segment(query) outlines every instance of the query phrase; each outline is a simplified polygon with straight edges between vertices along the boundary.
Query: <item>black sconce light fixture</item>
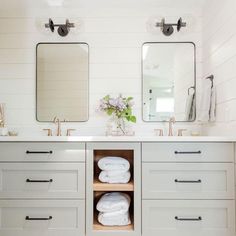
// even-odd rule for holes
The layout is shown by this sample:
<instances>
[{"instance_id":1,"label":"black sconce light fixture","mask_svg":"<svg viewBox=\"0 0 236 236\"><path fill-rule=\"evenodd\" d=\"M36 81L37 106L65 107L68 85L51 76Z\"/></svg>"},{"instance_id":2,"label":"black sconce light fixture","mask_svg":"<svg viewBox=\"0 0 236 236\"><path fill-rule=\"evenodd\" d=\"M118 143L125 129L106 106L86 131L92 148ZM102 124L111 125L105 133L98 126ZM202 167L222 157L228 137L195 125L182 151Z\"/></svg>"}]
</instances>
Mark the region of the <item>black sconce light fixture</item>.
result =
<instances>
[{"instance_id":1,"label":"black sconce light fixture","mask_svg":"<svg viewBox=\"0 0 236 236\"><path fill-rule=\"evenodd\" d=\"M48 28L52 31L50 32L54 32L56 26L57 27L58 27L57 31L59 35L63 37L67 36L70 30L70 28L74 28L75 26L75 24L74 23L70 23L68 19L67 19L65 24L54 24L54 23L51 18L49 18L49 22L45 24L45 28Z\"/></svg>"},{"instance_id":2,"label":"black sconce light fixture","mask_svg":"<svg viewBox=\"0 0 236 236\"><path fill-rule=\"evenodd\" d=\"M161 21L161 22L156 23L156 27L160 27L161 31L165 36L169 36L173 34L174 30L174 26L176 26L178 32L180 31L182 27L186 27L187 23L182 21L182 17L181 19L180 17L177 23L167 23L166 24L165 19L164 17Z\"/></svg>"}]
</instances>

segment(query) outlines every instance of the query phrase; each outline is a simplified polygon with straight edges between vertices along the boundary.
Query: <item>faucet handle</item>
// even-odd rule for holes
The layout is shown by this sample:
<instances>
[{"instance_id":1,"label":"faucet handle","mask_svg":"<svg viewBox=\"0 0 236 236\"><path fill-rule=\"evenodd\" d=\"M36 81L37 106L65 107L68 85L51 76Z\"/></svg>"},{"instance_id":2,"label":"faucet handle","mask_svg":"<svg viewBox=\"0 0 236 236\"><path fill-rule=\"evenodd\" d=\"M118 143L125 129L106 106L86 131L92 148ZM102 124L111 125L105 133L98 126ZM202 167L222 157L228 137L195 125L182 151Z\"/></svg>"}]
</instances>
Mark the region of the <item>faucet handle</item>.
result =
<instances>
[{"instance_id":1,"label":"faucet handle","mask_svg":"<svg viewBox=\"0 0 236 236\"><path fill-rule=\"evenodd\" d=\"M163 129L154 129L154 130L158 136L163 136L164 134Z\"/></svg>"},{"instance_id":2,"label":"faucet handle","mask_svg":"<svg viewBox=\"0 0 236 236\"><path fill-rule=\"evenodd\" d=\"M186 129L179 129L178 132L178 136L183 136L183 132L188 130Z\"/></svg>"},{"instance_id":3,"label":"faucet handle","mask_svg":"<svg viewBox=\"0 0 236 236\"><path fill-rule=\"evenodd\" d=\"M47 131L47 136L52 136L52 130L48 128L49 129L44 129L42 130Z\"/></svg>"},{"instance_id":4,"label":"faucet handle","mask_svg":"<svg viewBox=\"0 0 236 236\"><path fill-rule=\"evenodd\" d=\"M77 130L75 129L67 129L66 135L69 136L71 136L71 132Z\"/></svg>"}]
</instances>

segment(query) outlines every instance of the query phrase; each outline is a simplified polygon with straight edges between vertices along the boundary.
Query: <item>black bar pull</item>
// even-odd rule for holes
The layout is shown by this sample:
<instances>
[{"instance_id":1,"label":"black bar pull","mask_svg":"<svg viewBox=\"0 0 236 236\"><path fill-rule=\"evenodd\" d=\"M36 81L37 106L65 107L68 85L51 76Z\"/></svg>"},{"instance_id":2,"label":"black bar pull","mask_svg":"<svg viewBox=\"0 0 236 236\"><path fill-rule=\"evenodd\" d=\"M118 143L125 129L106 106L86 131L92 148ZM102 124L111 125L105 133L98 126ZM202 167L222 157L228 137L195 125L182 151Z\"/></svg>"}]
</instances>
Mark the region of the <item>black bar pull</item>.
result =
<instances>
[{"instance_id":1,"label":"black bar pull","mask_svg":"<svg viewBox=\"0 0 236 236\"><path fill-rule=\"evenodd\" d=\"M51 219L54 217L50 216L46 218L34 218L27 216L26 215L25 220L34 221L42 221L53 220Z\"/></svg>"},{"instance_id":2,"label":"black bar pull","mask_svg":"<svg viewBox=\"0 0 236 236\"><path fill-rule=\"evenodd\" d=\"M194 180L196 181L192 180L181 180L175 179L175 182L178 183L199 183L203 182L199 179L200 180Z\"/></svg>"},{"instance_id":3,"label":"black bar pull","mask_svg":"<svg viewBox=\"0 0 236 236\"><path fill-rule=\"evenodd\" d=\"M181 151L176 151L173 153L178 154L200 154L203 152L199 151L185 151L187 152Z\"/></svg>"},{"instance_id":4,"label":"black bar pull","mask_svg":"<svg viewBox=\"0 0 236 236\"><path fill-rule=\"evenodd\" d=\"M180 218L177 216L175 216L175 220L180 221L201 221L202 219L202 217L200 216L197 218Z\"/></svg>"},{"instance_id":5,"label":"black bar pull","mask_svg":"<svg viewBox=\"0 0 236 236\"><path fill-rule=\"evenodd\" d=\"M53 179L45 180L36 180L26 179L26 182L29 183L49 183L53 182Z\"/></svg>"},{"instance_id":6,"label":"black bar pull","mask_svg":"<svg viewBox=\"0 0 236 236\"><path fill-rule=\"evenodd\" d=\"M53 151L31 151L27 150L26 153L27 154L53 154Z\"/></svg>"}]
</instances>

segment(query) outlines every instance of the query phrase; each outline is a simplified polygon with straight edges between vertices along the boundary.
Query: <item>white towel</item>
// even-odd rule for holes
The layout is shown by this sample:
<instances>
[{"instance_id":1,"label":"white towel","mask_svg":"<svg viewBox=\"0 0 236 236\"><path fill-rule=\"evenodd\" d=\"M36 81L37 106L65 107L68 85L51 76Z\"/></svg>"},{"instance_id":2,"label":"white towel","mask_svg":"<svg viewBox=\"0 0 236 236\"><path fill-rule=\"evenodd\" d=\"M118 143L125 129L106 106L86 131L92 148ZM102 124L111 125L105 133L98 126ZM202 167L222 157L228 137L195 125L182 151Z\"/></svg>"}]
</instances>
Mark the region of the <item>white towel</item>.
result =
<instances>
[{"instance_id":1,"label":"white towel","mask_svg":"<svg viewBox=\"0 0 236 236\"><path fill-rule=\"evenodd\" d=\"M129 161L121 157L109 156L102 158L98 161L98 167L102 170L109 171L113 170L128 171L130 167L130 165Z\"/></svg>"},{"instance_id":2,"label":"white towel","mask_svg":"<svg viewBox=\"0 0 236 236\"><path fill-rule=\"evenodd\" d=\"M130 219L129 212L122 213L118 212L104 213L100 212L98 216L98 220L102 225L109 226L122 226L129 225L131 223Z\"/></svg>"},{"instance_id":3,"label":"white towel","mask_svg":"<svg viewBox=\"0 0 236 236\"><path fill-rule=\"evenodd\" d=\"M214 85L212 88L212 84L211 80L205 80L203 84L203 88L204 88L201 101L200 110L199 121L206 122L212 121L211 122L215 121L216 117L216 91Z\"/></svg>"},{"instance_id":4,"label":"white towel","mask_svg":"<svg viewBox=\"0 0 236 236\"><path fill-rule=\"evenodd\" d=\"M216 120L216 89L214 85L211 91L211 99L210 114L210 122L215 122Z\"/></svg>"},{"instance_id":5,"label":"white towel","mask_svg":"<svg viewBox=\"0 0 236 236\"><path fill-rule=\"evenodd\" d=\"M131 175L129 171L101 171L99 175L99 180L104 183L117 183L124 184L129 182L130 180Z\"/></svg>"},{"instance_id":6,"label":"white towel","mask_svg":"<svg viewBox=\"0 0 236 236\"><path fill-rule=\"evenodd\" d=\"M111 193L107 193L102 196L98 202L96 208L99 212L105 212L103 213L119 211L124 213L128 211L129 209L131 199L130 198L128 194L117 192L113 192Z\"/></svg>"}]
</instances>

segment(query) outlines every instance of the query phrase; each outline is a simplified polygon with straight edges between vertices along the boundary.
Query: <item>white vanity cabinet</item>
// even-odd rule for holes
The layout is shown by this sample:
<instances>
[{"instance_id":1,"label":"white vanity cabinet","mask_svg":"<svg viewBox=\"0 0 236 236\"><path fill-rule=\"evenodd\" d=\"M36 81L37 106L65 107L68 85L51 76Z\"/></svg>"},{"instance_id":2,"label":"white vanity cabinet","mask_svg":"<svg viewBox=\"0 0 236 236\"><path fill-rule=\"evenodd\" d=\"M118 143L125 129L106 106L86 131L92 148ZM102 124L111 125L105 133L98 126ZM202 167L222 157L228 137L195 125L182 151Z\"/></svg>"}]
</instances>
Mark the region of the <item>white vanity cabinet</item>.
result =
<instances>
[{"instance_id":1,"label":"white vanity cabinet","mask_svg":"<svg viewBox=\"0 0 236 236\"><path fill-rule=\"evenodd\" d=\"M110 137L96 141L36 141L0 142L0 236L119 236L235 236L235 162L234 158L235 154L234 142L168 141L145 141L124 137L109 141ZM109 192L122 192L130 195L131 203L129 209L131 224L123 226L105 226L100 224L97 217L99 213L96 208L96 204L103 194ZM125 184L109 184L100 182L98 177L101 171L98 167L98 161L105 156L121 156L130 162L131 180Z\"/></svg>"},{"instance_id":2,"label":"white vanity cabinet","mask_svg":"<svg viewBox=\"0 0 236 236\"><path fill-rule=\"evenodd\" d=\"M6 143L2 142L0 146L0 236L63 236L81 236L85 235L85 143L79 143L33 142L14 143L10 142Z\"/></svg>"},{"instance_id":3,"label":"white vanity cabinet","mask_svg":"<svg viewBox=\"0 0 236 236\"><path fill-rule=\"evenodd\" d=\"M235 231L235 227L234 178L234 147L233 143L142 143L142 232L144 236L154 236L158 235L167 236L186 236L190 235L197 236L233 236Z\"/></svg>"}]
</instances>

